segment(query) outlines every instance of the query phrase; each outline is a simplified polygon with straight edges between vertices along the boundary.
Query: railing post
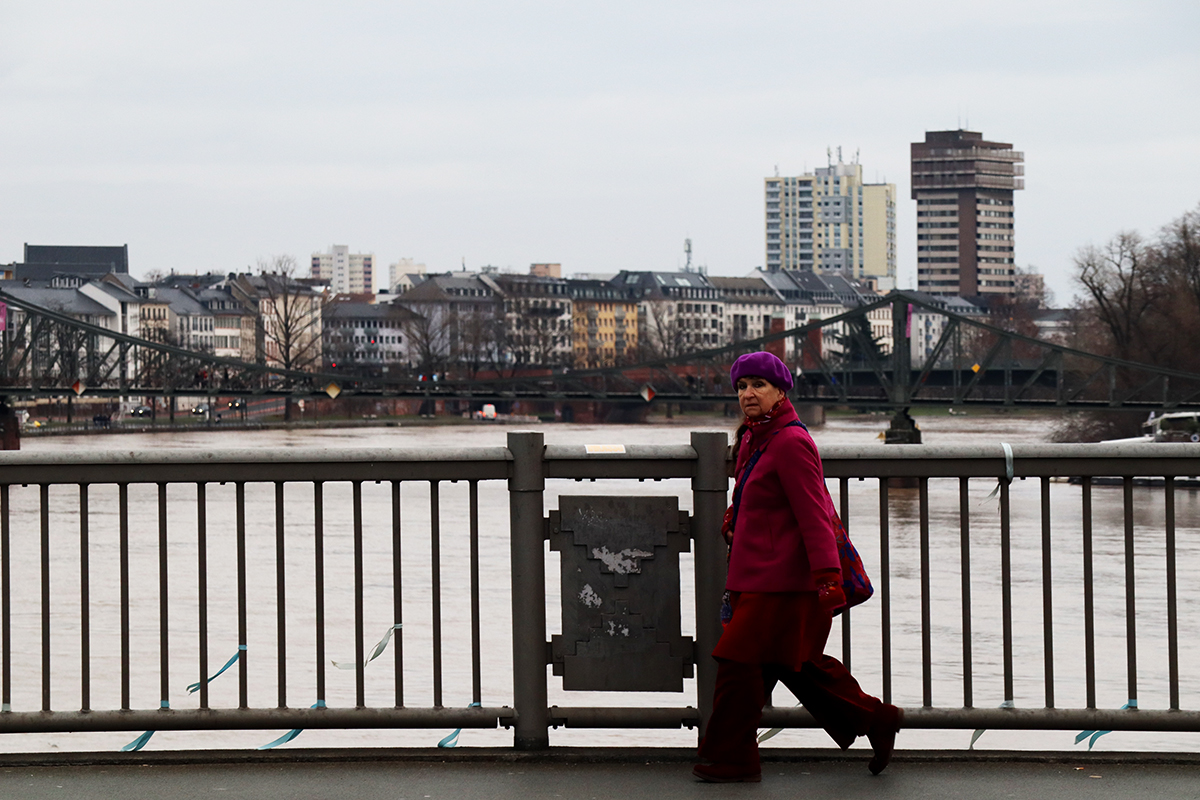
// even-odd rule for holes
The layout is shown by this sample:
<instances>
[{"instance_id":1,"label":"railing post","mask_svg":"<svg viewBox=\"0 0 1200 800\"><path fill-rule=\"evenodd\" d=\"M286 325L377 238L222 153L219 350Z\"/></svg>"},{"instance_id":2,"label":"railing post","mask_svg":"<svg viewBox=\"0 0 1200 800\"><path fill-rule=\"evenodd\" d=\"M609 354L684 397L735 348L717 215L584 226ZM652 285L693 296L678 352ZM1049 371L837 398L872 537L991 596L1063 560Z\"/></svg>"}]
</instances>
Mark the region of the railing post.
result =
<instances>
[{"instance_id":1,"label":"railing post","mask_svg":"<svg viewBox=\"0 0 1200 800\"><path fill-rule=\"evenodd\" d=\"M512 432L507 435L507 445L513 456L509 484L512 585L513 674L516 717L514 728L514 748L521 750L545 749L549 747L549 718L546 675L545 536L543 502L545 483L543 464L544 442L542 432Z\"/></svg>"},{"instance_id":2,"label":"railing post","mask_svg":"<svg viewBox=\"0 0 1200 800\"><path fill-rule=\"evenodd\" d=\"M693 498L692 534L694 545L696 621L696 638L695 645L698 706L700 716L699 737L703 737L712 709L717 666L711 655L722 632L719 616L721 600L726 580L726 548L719 532L726 507L729 481L726 468L728 437L725 432L691 432L691 443L697 454L696 468L692 482Z\"/></svg>"}]
</instances>

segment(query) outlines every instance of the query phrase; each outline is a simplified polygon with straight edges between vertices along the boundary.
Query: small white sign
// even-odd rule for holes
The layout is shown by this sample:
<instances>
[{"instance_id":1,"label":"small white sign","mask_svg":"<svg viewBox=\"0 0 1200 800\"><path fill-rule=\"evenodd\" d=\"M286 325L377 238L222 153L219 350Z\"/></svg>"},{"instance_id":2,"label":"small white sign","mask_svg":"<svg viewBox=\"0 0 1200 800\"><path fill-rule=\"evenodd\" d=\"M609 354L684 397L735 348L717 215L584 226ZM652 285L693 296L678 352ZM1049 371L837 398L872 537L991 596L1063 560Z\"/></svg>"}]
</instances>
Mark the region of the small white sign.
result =
<instances>
[{"instance_id":1,"label":"small white sign","mask_svg":"<svg viewBox=\"0 0 1200 800\"><path fill-rule=\"evenodd\" d=\"M626 454L625 446L621 444L589 444L584 446L587 454Z\"/></svg>"}]
</instances>

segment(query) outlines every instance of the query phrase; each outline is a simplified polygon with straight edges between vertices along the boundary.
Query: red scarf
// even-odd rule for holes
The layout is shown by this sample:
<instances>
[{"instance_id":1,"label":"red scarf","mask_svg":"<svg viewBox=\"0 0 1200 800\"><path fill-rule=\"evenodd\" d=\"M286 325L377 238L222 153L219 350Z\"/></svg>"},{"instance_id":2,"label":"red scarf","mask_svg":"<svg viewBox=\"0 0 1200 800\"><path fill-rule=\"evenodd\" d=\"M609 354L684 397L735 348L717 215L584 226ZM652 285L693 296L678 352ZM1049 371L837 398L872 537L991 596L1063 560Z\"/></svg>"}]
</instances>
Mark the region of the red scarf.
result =
<instances>
[{"instance_id":1,"label":"red scarf","mask_svg":"<svg viewBox=\"0 0 1200 800\"><path fill-rule=\"evenodd\" d=\"M779 417L781 413L793 408L785 395L778 401L764 414L756 418L745 417L742 424L745 428L738 446L736 465L735 482L741 479L741 472L744 466L748 462L752 452L751 448L755 429L767 424ZM727 543L732 543L733 533L733 508L731 504L725 513L722 525L721 532Z\"/></svg>"}]
</instances>

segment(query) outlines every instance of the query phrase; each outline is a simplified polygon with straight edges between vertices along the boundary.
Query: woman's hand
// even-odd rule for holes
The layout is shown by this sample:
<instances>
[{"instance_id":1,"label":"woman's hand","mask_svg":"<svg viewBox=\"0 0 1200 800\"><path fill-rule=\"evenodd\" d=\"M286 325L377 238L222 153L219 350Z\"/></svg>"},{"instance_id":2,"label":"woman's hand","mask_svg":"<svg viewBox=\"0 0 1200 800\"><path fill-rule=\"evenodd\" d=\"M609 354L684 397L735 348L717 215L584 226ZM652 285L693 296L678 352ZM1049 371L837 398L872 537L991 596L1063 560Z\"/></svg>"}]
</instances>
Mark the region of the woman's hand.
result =
<instances>
[{"instance_id":1,"label":"woman's hand","mask_svg":"<svg viewBox=\"0 0 1200 800\"><path fill-rule=\"evenodd\" d=\"M822 584L818 589L818 600L819 604L824 611L831 614L846 605L846 598L842 586L836 582Z\"/></svg>"},{"instance_id":2,"label":"woman's hand","mask_svg":"<svg viewBox=\"0 0 1200 800\"><path fill-rule=\"evenodd\" d=\"M846 598L841 583L841 576L839 570L818 570L812 575L817 588L819 606L825 611L831 614L846 605Z\"/></svg>"}]
</instances>

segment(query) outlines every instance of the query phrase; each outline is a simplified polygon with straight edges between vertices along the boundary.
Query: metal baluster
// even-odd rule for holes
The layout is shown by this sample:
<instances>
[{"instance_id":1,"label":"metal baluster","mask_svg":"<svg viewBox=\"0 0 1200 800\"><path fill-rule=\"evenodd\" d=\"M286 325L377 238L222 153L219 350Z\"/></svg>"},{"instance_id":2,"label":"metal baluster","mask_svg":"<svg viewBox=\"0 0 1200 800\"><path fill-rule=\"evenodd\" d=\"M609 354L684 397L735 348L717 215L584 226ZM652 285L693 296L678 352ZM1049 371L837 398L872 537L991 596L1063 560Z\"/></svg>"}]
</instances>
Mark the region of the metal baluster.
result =
<instances>
[{"instance_id":1,"label":"metal baluster","mask_svg":"<svg viewBox=\"0 0 1200 800\"><path fill-rule=\"evenodd\" d=\"M208 604L207 581L207 529L206 506L206 483L197 483L197 539L198 599L199 697L199 708L205 709L209 708L208 663Z\"/></svg>"},{"instance_id":2,"label":"metal baluster","mask_svg":"<svg viewBox=\"0 0 1200 800\"><path fill-rule=\"evenodd\" d=\"M930 567L929 550L929 514L928 477L920 477L919 482L920 571L921 619L923 706L932 708L932 684L931 611Z\"/></svg>"},{"instance_id":3,"label":"metal baluster","mask_svg":"<svg viewBox=\"0 0 1200 800\"><path fill-rule=\"evenodd\" d=\"M973 662L971 581L969 477L959 477L961 576L963 688L963 708L973 708Z\"/></svg>"},{"instance_id":4,"label":"metal baluster","mask_svg":"<svg viewBox=\"0 0 1200 800\"><path fill-rule=\"evenodd\" d=\"M121 705L122 710L130 710L130 666L129 558L128 491L128 484L122 482L118 487L119 529L119 574L120 598Z\"/></svg>"},{"instance_id":5,"label":"metal baluster","mask_svg":"<svg viewBox=\"0 0 1200 800\"><path fill-rule=\"evenodd\" d=\"M159 602L160 626L160 706L164 708L169 707L169 641L168 636L169 626L168 561L167 494L167 484L159 482L158 487L158 509L159 535L158 539L159 559Z\"/></svg>"},{"instance_id":6,"label":"metal baluster","mask_svg":"<svg viewBox=\"0 0 1200 800\"><path fill-rule=\"evenodd\" d=\"M11 712L11 577L10 554L10 486L3 483L0 487L0 648L2 652L2 676L0 680L0 712Z\"/></svg>"},{"instance_id":7,"label":"metal baluster","mask_svg":"<svg viewBox=\"0 0 1200 800\"><path fill-rule=\"evenodd\" d=\"M889 544L889 511L888 478L879 478L880 575L881 648L882 689L884 703L890 703L892 698L891 630L890 625L890 567Z\"/></svg>"},{"instance_id":8,"label":"metal baluster","mask_svg":"<svg viewBox=\"0 0 1200 800\"><path fill-rule=\"evenodd\" d=\"M1095 651L1094 600L1093 569L1092 515L1092 485L1090 476L1083 476L1082 481L1082 533L1084 597L1086 708L1092 709L1096 708Z\"/></svg>"},{"instance_id":9,"label":"metal baluster","mask_svg":"<svg viewBox=\"0 0 1200 800\"><path fill-rule=\"evenodd\" d=\"M248 708L248 643L246 549L245 483L240 481L235 484L237 574L239 647L246 646L246 650L240 650L239 667L239 708Z\"/></svg>"},{"instance_id":10,"label":"metal baluster","mask_svg":"<svg viewBox=\"0 0 1200 800\"><path fill-rule=\"evenodd\" d=\"M478 480L470 480L469 486L470 530L470 559L472 642L472 697L474 703L482 704L481 680L480 604L479 565L479 529Z\"/></svg>"},{"instance_id":11,"label":"metal baluster","mask_svg":"<svg viewBox=\"0 0 1200 800\"><path fill-rule=\"evenodd\" d=\"M851 671L851 609L845 608L841 615L842 653L842 660L847 671ZM850 529L849 518L849 502L848 479L844 477L839 480L840 500L840 516L848 538Z\"/></svg>"},{"instance_id":12,"label":"metal baluster","mask_svg":"<svg viewBox=\"0 0 1200 800\"><path fill-rule=\"evenodd\" d=\"M1004 683L1004 701L1012 701L1014 697L1013 660L1012 604L1011 589L1012 578L1011 563L1011 522L1010 487L1007 481L1000 481L1001 546L1002 620Z\"/></svg>"},{"instance_id":13,"label":"metal baluster","mask_svg":"<svg viewBox=\"0 0 1200 800\"><path fill-rule=\"evenodd\" d=\"M284 505L284 482L276 481L275 487L276 529L276 596L277 636L277 704L279 708L287 708L286 594L285 577L285 528Z\"/></svg>"},{"instance_id":14,"label":"metal baluster","mask_svg":"<svg viewBox=\"0 0 1200 800\"><path fill-rule=\"evenodd\" d=\"M1046 708L1055 708L1054 686L1054 650L1053 641L1052 570L1050 490L1050 479L1042 476L1041 481L1042 562L1043 598L1043 617L1045 704Z\"/></svg>"},{"instance_id":15,"label":"metal baluster","mask_svg":"<svg viewBox=\"0 0 1200 800\"><path fill-rule=\"evenodd\" d=\"M363 535L361 489L361 481L354 481L352 485L354 558L355 587L354 592L355 627L356 677L356 707L360 708L365 707L365 673L364 606Z\"/></svg>"},{"instance_id":16,"label":"metal baluster","mask_svg":"<svg viewBox=\"0 0 1200 800\"><path fill-rule=\"evenodd\" d=\"M1175 523L1174 476L1166 476L1164 480L1165 504L1166 545L1167 611L1170 710L1179 710L1178 634Z\"/></svg>"},{"instance_id":17,"label":"metal baluster","mask_svg":"<svg viewBox=\"0 0 1200 800\"><path fill-rule=\"evenodd\" d=\"M430 481L431 539L431 576L432 610L433 682L433 706L440 709L443 705L442 694L442 652L441 605L440 544L440 515L439 482Z\"/></svg>"},{"instance_id":18,"label":"metal baluster","mask_svg":"<svg viewBox=\"0 0 1200 800\"><path fill-rule=\"evenodd\" d=\"M396 627L393 634L394 646L394 678L395 706L401 709L404 705L403 661L402 565L401 515L401 481L392 481L393 541L393 620Z\"/></svg>"},{"instance_id":19,"label":"metal baluster","mask_svg":"<svg viewBox=\"0 0 1200 800\"><path fill-rule=\"evenodd\" d=\"M50 613L50 559L49 520L49 484L40 484L40 511L41 533L40 547L41 567L40 571L41 581L42 689L42 710L47 712L51 710L51 657L50 638L51 634Z\"/></svg>"},{"instance_id":20,"label":"metal baluster","mask_svg":"<svg viewBox=\"0 0 1200 800\"><path fill-rule=\"evenodd\" d=\"M90 711L90 589L88 495L88 484L79 484L80 544L80 629L81 711Z\"/></svg>"},{"instance_id":21,"label":"metal baluster","mask_svg":"<svg viewBox=\"0 0 1200 800\"><path fill-rule=\"evenodd\" d=\"M1125 476L1123 482L1125 567L1126 621L1127 651L1128 691L1130 705L1135 706L1137 698L1136 618L1134 552L1133 485L1133 476Z\"/></svg>"},{"instance_id":22,"label":"metal baluster","mask_svg":"<svg viewBox=\"0 0 1200 800\"><path fill-rule=\"evenodd\" d=\"M314 552L315 650L316 696L318 703L323 704L326 699L325 630L324 568L323 525L323 482L314 481Z\"/></svg>"}]
</instances>

